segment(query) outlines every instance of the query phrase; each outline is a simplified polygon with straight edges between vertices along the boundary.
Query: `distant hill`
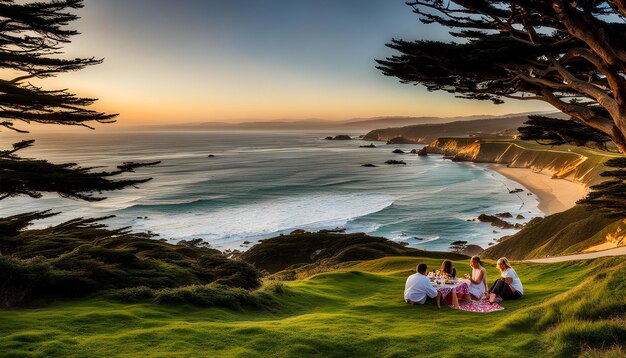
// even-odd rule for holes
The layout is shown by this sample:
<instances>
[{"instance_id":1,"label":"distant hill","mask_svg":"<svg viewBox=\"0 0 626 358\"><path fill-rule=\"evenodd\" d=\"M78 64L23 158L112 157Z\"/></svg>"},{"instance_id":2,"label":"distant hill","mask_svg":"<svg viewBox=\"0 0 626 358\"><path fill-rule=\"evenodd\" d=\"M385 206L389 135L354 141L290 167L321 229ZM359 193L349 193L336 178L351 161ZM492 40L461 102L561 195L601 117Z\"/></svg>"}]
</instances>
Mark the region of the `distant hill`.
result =
<instances>
[{"instance_id":1,"label":"distant hill","mask_svg":"<svg viewBox=\"0 0 626 358\"><path fill-rule=\"evenodd\" d=\"M122 127L126 130L130 129L145 130L171 130L175 131L206 130L326 130L358 132L371 131L380 128L402 127L420 125L440 125L445 123L470 122L478 120L525 118L534 113L511 114L502 116L479 115L452 117L433 117L387 116L367 118L355 118L344 120L334 121L314 118L302 120L279 119L258 121L250 120L242 120L238 122L210 122L188 123L134 127Z\"/></svg>"},{"instance_id":2,"label":"distant hill","mask_svg":"<svg viewBox=\"0 0 626 358\"><path fill-rule=\"evenodd\" d=\"M337 122L342 126L349 127L373 129L397 127L431 124L439 124L463 121L482 120L487 119L506 118L523 116L527 116L539 113L533 112L526 113L519 113L496 116L492 115L477 115L467 116L445 117L435 117L431 116L415 117L405 117L401 116L395 117L354 118L349 120Z\"/></svg>"},{"instance_id":3,"label":"distant hill","mask_svg":"<svg viewBox=\"0 0 626 358\"><path fill-rule=\"evenodd\" d=\"M387 141L394 138L402 137L418 143L428 144L439 137L463 137L475 135L483 137L487 135L493 135L514 130L519 127L521 127L531 113L525 113L512 116L493 117L469 120L460 120L446 123L424 124L415 125L372 130L365 135L364 139L369 140ZM566 118L564 114L554 113L548 115L555 118Z\"/></svg>"}]
</instances>

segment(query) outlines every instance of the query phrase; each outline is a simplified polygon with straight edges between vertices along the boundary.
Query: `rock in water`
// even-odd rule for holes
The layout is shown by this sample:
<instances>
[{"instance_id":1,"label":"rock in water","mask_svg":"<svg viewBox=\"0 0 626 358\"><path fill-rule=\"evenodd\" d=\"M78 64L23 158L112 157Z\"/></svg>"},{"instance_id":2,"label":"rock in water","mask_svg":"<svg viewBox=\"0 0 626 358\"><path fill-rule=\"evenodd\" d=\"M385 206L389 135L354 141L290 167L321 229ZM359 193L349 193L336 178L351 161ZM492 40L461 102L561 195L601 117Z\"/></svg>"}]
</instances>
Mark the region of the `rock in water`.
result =
<instances>
[{"instance_id":1,"label":"rock in water","mask_svg":"<svg viewBox=\"0 0 626 358\"><path fill-rule=\"evenodd\" d=\"M371 143L368 145L361 145L360 148L375 148L377 147L373 144Z\"/></svg>"},{"instance_id":2,"label":"rock in water","mask_svg":"<svg viewBox=\"0 0 626 358\"><path fill-rule=\"evenodd\" d=\"M377 167L379 166L369 163L365 164L360 165L363 167Z\"/></svg>"},{"instance_id":3,"label":"rock in water","mask_svg":"<svg viewBox=\"0 0 626 358\"><path fill-rule=\"evenodd\" d=\"M503 212L505 213L499 213L495 214L496 217L505 218L512 218L513 216L512 214L508 212Z\"/></svg>"},{"instance_id":4,"label":"rock in water","mask_svg":"<svg viewBox=\"0 0 626 358\"><path fill-rule=\"evenodd\" d=\"M523 215L519 214L516 216L516 219L521 220L525 219L525 217Z\"/></svg>"},{"instance_id":5,"label":"rock in water","mask_svg":"<svg viewBox=\"0 0 626 358\"><path fill-rule=\"evenodd\" d=\"M324 138L327 140L352 140L352 138L348 135L336 135L335 137L329 136Z\"/></svg>"},{"instance_id":6,"label":"rock in water","mask_svg":"<svg viewBox=\"0 0 626 358\"><path fill-rule=\"evenodd\" d=\"M518 193L524 191L524 190L519 188L515 188L515 189L509 191L510 194Z\"/></svg>"},{"instance_id":7,"label":"rock in water","mask_svg":"<svg viewBox=\"0 0 626 358\"><path fill-rule=\"evenodd\" d=\"M421 148L421 149L417 151L417 155L420 156L427 156L428 152L428 147L425 147Z\"/></svg>"},{"instance_id":8,"label":"rock in water","mask_svg":"<svg viewBox=\"0 0 626 358\"><path fill-rule=\"evenodd\" d=\"M405 152L400 149L396 149L391 153L398 154L405 154Z\"/></svg>"},{"instance_id":9,"label":"rock in water","mask_svg":"<svg viewBox=\"0 0 626 358\"><path fill-rule=\"evenodd\" d=\"M384 163L386 164L393 165L405 165L407 164L403 161L399 160L388 160Z\"/></svg>"},{"instance_id":10,"label":"rock in water","mask_svg":"<svg viewBox=\"0 0 626 358\"><path fill-rule=\"evenodd\" d=\"M400 136L391 139L387 141L387 144L417 144L417 142L413 140Z\"/></svg>"},{"instance_id":11,"label":"rock in water","mask_svg":"<svg viewBox=\"0 0 626 358\"><path fill-rule=\"evenodd\" d=\"M512 224L505 221L495 216L483 214L481 214L478 218L479 221L483 222L487 222L491 223L491 226L503 228L501 229L520 229L524 226L523 225L516 223L517 224Z\"/></svg>"}]
</instances>

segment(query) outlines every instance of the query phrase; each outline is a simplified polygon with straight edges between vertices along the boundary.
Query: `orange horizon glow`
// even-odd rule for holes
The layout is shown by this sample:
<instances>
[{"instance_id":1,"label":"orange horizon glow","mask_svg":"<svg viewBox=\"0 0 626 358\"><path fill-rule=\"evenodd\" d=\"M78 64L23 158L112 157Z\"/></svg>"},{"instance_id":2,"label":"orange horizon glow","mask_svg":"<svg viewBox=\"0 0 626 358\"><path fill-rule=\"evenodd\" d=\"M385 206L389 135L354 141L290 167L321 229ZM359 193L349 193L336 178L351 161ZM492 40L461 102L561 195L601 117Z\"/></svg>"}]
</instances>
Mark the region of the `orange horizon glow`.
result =
<instances>
[{"instance_id":1,"label":"orange horizon glow","mask_svg":"<svg viewBox=\"0 0 626 358\"><path fill-rule=\"evenodd\" d=\"M360 4L365 10L356 14L349 3L314 4L283 2L279 5L250 3L246 7L229 2L208 3L189 0L184 7L161 1L157 7L150 2L113 0L105 1L85 0L85 7L77 12L81 19L70 26L82 32L65 46L63 57L89 57L104 58L104 63L78 71L42 80L36 83L46 89L66 88L80 96L100 98L91 109L119 114L116 126L203 122L235 122L308 119L339 120L388 116L420 117L424 116L451 117L473 115L494 115L553 110L547 103L531 101L512 101L499 106L488 102L455 99L452 94L426 91L423 87L401 84L376 70L374 59L390 55L384 44L394 37L416 38L415 30L420 26L404 1ZM382 26L374 30L368 23L376 19Z\"/></svg>"}]
</instances>

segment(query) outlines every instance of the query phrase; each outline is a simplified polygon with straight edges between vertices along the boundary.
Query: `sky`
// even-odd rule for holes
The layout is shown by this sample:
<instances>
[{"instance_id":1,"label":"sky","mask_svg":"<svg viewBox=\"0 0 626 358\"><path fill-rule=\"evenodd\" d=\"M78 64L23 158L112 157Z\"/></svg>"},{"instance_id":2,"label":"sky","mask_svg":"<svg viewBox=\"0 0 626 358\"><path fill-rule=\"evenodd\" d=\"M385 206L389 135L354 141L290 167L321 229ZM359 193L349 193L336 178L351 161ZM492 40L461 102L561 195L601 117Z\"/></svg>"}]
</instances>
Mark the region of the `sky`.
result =
<instances>
[{"instance_id":1,"label":"sky","mask_svg":"<svg viewBox=\"0 0 626 358\"><path fill-rule=\"evenodd\" d=\"M69 25L81 32L65 49L65 55L104 58L103 64L44 81L46 88L69 88L80 95L99 98L96 109L120 114L118 122L122 124L146 124L287 119L294 120L315 118L333 120L382 116L451 116L481 114L501 114L551 109L541 102L515 101L502 105L456 99L451 94L426 91L423 87L401 84L395 78L385 77L375 67L374 59L385 57L393 53L383 45L393 38L446 40L448 35L442 29L420 23L403 0L236 0L105 0L86 0L84 8L77 11L81 19Z\"/></svg>"}]
</instances>

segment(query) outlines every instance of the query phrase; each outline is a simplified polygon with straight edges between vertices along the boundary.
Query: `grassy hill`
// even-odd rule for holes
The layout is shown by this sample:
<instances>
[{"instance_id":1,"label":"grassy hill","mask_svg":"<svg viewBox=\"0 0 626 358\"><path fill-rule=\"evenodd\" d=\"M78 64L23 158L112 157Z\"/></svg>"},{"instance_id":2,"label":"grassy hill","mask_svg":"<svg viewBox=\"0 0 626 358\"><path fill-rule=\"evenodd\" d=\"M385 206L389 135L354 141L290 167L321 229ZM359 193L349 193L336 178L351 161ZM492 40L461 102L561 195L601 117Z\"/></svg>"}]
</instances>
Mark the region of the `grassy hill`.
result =
<instances>
[{"instance_id":1,"label":"grassy hill","mask_svg":"<svg viewBox=\"0 0 626 358\"><path fill-rule=\"evenodd\" d=\"M617 357L624 355L626 338L626 303L623 293L626 288L626 261L620 258L545 265L521 264L514 265L524 283L526 295L522 299L504 303L505 311L486 314L457 311L444 307L440 310L431 302L419 307L403 304L402 295L405 278L423 260L432 268L440 264L440 260L409 257L387 257L375 260L354 262L339 270L285 283L265 282L263 289L275 301L271 309L247 308L236 310L179 305L121 304L101 298L53 302L45 307L0 311L0 352L7 357L16 357L153 356L308 356L330 357L351 356L503 356L569 357L577 355ZM468 262L454 262L460 273L468 271ZM490 282L497 274L490 261L488 271Z\"/></svg>"},{"instance_id":2,"label":"grassy hill","mask_svg":"<svg viewBox=\"0 0 626 358\"><path fill-rule=\"evenodd\" d=\"M407 247L381 237L374 237L361 233L347 234L319 232L315 233L300 231L296 231L289 235L283 235L265 240L243 253L238 258L253 265L257 268L282 279L304 278L320 272L330 271L347 262L376 259L388 256L403 256L424 257L442 259L464 259L469 257L455 253L426 251Z\"/></svg>"},{"instance_id":3,"label":"grassy hill","mask_svg":"<svg viewBox=\"0 0 626 358\"><path fill-rule=\"evenodd\" d=\"M516 260L535 258L539 258L577 253L583 249L606 241L606 231L610 229L609 226L615 226L622 221L615 218L611 218L597 212L590 211L579 205L568 210L542 218L533 219L521 230L507 239L485 250L480 256L495 259L504 256Z\"/></svg>"}]
</instances>

